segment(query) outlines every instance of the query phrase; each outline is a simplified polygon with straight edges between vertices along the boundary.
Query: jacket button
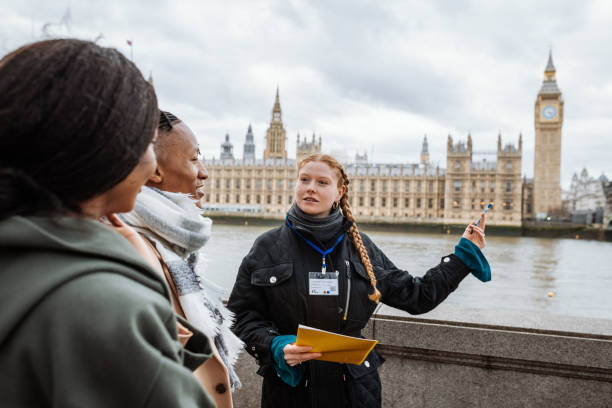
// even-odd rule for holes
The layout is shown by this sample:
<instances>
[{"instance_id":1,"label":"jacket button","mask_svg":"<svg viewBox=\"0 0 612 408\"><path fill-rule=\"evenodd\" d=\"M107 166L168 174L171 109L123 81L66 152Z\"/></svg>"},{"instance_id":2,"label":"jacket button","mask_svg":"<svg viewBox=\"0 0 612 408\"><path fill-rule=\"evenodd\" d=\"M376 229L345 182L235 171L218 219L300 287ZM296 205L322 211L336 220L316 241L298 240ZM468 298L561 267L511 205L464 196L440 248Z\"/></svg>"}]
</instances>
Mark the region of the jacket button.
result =
<instances>
[{"instance_id":1,"label":"jacket button","mask_svg":"<svg viewBox=\"0 0 612 408\"><path fill-rule=\"evenodd\" d=\"M251 350L254 351L256 350L256 347L255 346L251 346Z\"/></svg>"},{"instance_id":2,"label":"jacket button","mask_svg":"<svg viewBox=\"0 0 612 408\"><path fill-rule=\"evenodd\" d=\"M447 263L450 262L450 258L449 257L445 257L443 260L443 262Z\"/></svg>"},{"instance_id":3,"label":"jacket button","mask_svg":"<svg viewBox=\"0 0 612 408\"><path fill-rule=\"evenodd\" d=\"M366 360L364 363L365 367L369 368L370 367L370 363Z\"/></svg>"},{"instance_id":4,"label":"jacket button","mask_svg":"<svg viewBox=\"0 0 612 408\"><path fill-rule=\"evenodd\" d=\"M275 276L271 276L273 277L270 277L269 282L273 284L276 283L277 279Z\"/></svg>"}]
</instances>

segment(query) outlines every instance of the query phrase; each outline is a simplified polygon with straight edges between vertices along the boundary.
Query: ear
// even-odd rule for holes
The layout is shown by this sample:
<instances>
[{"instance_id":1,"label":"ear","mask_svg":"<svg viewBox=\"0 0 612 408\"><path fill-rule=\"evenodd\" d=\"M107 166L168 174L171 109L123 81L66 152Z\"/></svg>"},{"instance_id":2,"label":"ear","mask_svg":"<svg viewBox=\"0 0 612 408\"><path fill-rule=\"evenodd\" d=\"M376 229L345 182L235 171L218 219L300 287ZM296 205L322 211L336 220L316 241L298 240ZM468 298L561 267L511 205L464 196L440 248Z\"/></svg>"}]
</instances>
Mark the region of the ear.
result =
<instances>
[{"instance_id":1,"label":"ear","mask_svg":"<svg viewBox=\"0 0 612 408\"><path fill-rule=\"evenodd\" d=\"M156 168L154 174L148 179L147 184L158 185L162 183L163 179L163 173L159 166L156 166Z\"/></svg>"},{"instance_id":2,"label":"ear","mask_svg":"<svg viewBox=\"0 0 612 408\"><path fill-rule=\"evenodd\" d=\"M347 192L347 188L346 185L343 184L342 186L338 188L338 194L335 201L339 201L342 197Z\"/></svg>"}]
</instances>

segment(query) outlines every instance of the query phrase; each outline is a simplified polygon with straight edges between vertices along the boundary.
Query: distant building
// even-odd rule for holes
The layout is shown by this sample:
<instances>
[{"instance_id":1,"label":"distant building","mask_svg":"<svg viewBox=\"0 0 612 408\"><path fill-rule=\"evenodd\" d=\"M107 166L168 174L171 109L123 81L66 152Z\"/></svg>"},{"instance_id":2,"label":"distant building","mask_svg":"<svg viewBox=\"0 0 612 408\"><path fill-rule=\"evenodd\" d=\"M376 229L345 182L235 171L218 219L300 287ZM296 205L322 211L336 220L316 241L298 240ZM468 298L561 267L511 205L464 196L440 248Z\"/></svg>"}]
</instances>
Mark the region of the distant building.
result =
<instances>
[{"instance_id":1,"label":"distant building","mask_svg":"<svg viewBox=\"0 0 612 408\"><path fill-rule=\"evenodd\" d=\"M428 148L427 136L425 134L424 138L420 157L421 161L421 164L426 165L428 165L430 160Z\"/></svg>"},{"instance_id":2,"label":"distant building","mask_svg":"<svg viewBox=\"0 0 612 408\"><path fill-rule=\"evenodd\" d=\"M556 81L556 70L550 53L547 65L544 72L544 79L536 100L534 110L535 137L534 174L533 184L534 202L534 211L536 219L543 219L550 215L559 213L561 209L561 160L562 128L564 116L564 102Z\"/></svg>"},{"instance_id":3,"label":"distant building","mask_svg":"<svg viewBox=\"0 0 612 408\"><path fill-rule=\"evenodd\" d=\"M314 132L312 135L312 139L310 142L305 138L300 141L300 135L298 132L297 136L296 151L297 163L299 163L306 157L312 154L321 153L322 140L320 135L317 143Z\"/></svg>"},{"instance_id":4,"label":"distant building","mask_svg":"<svg viewBox=\"0 0 612 408\"><path fill-rule=\"evenodd\" d=\"M264 152L264 159L287 159L286 142L286 131L282 122L282 114L279 96L279 91L277 87L275 103L273 107L271 121L266 133L266 146Z\"/></svg>"},{"instance_id":5,"label":"distant building","mask_svg":"<svg viewBox=\"0 0 612 408\"><path fill-rule=\"evenodd\" d=\"M502 146L501 135L498 135L498 148L491 159L474 160L473 156L480 157L481 153L472 151L472 137L468 134L466 142L461 141L455 144L449 134L447 149L447 170L430 163L427 137L423 140L420 163L376 164L368 163L367 154L357 155L355 162L344 164L350 180L348 199L355 215L366 221L388 221L398 219L411 222L450 223L464 224L477 218L484 207L492 200L495 204L495 211L490 212L487 220L489 224L508 225L521 225L521 170L522 136L519 135L518 145L507 144ZM213 158L205 162L209 175L209 188L204 199L204 209L212 212L247 213L282 217L292 204L296 175L296 160L288 159L286 150L279 151L279 146L285 148L283 141L285 131L280 114L281 108L277 91L271 122L267 134L267 152L262 160L245 157L241 160L223 154L217 161ZM309 154L321 152L322 141L313 136L310 141L297 137L296 151L300 159ZM227 135L224 152L228 150L229 138Z\"/></svg>"},{"instance_id":6,"label":"distant building","mask_svg":"<svg viewBox=\"0 0 612 408\"><path fill-rule=\"evenodd\" d=\"M225 140L221 145L221 150L220 159L223 160L230 160L234 159L233 152L233 146L231 142L229 140L229 134L225 134Z\"/></svg>"},{"instance_id":7,"label":"distant building","mask_svg":"<svg viewBox=\"0 0 612 408\"><path fill-rule=\"evenodd\" d=\"M254 137L252 129L251 124L249 124L246 136L245 137L245 141L243 149L243 156L244 160L248 160L251 161L255 160L255 148Z\"/></svg>"},{"instance_id":8,"label":"distant building","mask_svg":"<svg viewBox=\"0 0 612 408\"><path fill-rule=\"evenodd\" d=\"M606 176L602 174L599 178L594 178L589 176L588 172L585 167L578 176L574 173L570 187L566 195L566 202L567 210L570 214L573 222L585 224L602 224L607 204L607 188L609 181Z\"/></svg>"}]
</instances>

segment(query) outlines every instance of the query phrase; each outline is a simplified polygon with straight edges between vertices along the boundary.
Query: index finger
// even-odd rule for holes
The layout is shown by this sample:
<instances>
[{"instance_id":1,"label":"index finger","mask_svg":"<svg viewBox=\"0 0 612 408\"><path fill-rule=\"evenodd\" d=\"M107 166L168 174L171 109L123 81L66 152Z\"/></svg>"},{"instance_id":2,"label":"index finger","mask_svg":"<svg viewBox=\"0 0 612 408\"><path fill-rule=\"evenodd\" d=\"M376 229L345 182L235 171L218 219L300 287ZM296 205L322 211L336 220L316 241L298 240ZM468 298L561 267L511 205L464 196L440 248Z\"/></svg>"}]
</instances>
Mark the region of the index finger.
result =
<instances>
[{"instance_id":1,"label":"index finger","mask_svg":"<svg viewBox=\"0 0 612 408\"><path fill-rule=\"evenodd\" d=\"M312 348L311 346L300 346L293 344L289 344L285 346L284 351L290 353L304 353L309 352L313 349Z\"/></svg>"}]
</instances>

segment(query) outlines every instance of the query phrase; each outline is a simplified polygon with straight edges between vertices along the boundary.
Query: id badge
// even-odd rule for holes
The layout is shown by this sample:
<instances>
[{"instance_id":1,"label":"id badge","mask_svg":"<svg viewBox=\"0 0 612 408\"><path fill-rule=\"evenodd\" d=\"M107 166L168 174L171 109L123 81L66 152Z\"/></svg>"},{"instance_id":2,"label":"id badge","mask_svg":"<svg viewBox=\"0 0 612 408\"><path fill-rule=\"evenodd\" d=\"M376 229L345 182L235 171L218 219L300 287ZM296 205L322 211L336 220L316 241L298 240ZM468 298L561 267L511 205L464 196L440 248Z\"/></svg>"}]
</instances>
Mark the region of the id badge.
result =
<instances>
[{"instance_id":1,"label":"id badge","mask_svg":"<svg viewBox=\"0 0 612 408\"><path fill-rule=\"evenodd\" d=\"M319 272L309 272L309 295L330 296L336 296L339 294L338 287L338 271L334 272L329 272L325 273Z\"/></svg>"}]
</instances>

